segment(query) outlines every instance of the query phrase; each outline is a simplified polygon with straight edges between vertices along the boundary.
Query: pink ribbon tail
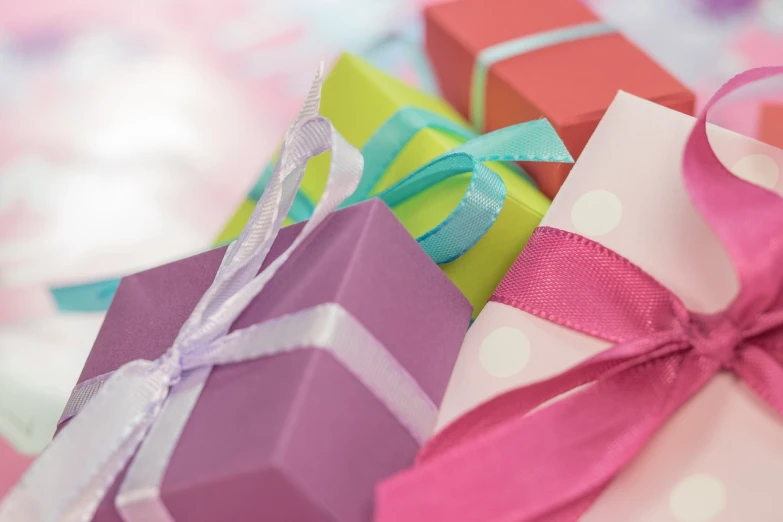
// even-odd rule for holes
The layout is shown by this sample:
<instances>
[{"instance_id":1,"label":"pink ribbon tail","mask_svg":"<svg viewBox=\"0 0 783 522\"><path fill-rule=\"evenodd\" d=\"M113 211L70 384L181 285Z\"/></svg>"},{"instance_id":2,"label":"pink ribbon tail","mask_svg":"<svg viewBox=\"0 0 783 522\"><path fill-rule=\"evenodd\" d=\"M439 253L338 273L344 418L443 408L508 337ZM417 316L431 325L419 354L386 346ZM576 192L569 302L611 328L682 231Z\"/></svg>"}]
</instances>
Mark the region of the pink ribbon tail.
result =
<instances>
[{"instance_id":1,"label":"pink ribbon tail","mask_svg":"<svg viewBox=\"0 0 783 522\"><path fill-rule=\"evenodd\" d=\"M483 407L475 408L457 419L428 441L420 450L416 462L422 463L449 450L475 438L512 418L523 416L549 401L582 386L602 379L606 379L613 374L623 372L643 361L654 359L684 349L676 335L665 331L663 334L617 345L554 377L524 387L511 390L494 398Z\"/></svg>"},{"instance_id":2,"label":"pink ribbon tail","mask_svg":"<svg viewBox=\"0 0 783 522\"><path fill-rule=\"evenodd\" d=\"M675 355L640 364L571 394L532 414L511 420L467 444L459 446L387 481L378 489L376 522L568 522L577 520L611 481L643 448L672 412L681 406L717 372L720 365L707 359L685 355Z\"/></svg>"}]
</instances>

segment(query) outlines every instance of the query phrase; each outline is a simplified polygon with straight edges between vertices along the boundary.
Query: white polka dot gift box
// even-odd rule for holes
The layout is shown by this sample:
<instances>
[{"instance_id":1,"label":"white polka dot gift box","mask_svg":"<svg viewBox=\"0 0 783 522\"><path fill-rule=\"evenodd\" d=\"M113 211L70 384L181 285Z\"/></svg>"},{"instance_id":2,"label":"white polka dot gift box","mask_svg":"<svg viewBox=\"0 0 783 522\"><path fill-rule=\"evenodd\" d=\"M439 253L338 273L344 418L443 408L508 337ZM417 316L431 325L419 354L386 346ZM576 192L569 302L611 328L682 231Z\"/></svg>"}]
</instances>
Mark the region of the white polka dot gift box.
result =
<instances>
[{"instance_id":1,"label":"white polka dot gift box","mask_svg":"<svg viewBox=\"0 0 783 522\"><path fill-rule=\"evenodd\" d=\"M466 336L441 410L438 434L425 446L415 466L380 485L376 499L376 522L777 522L783 519L778 483L783 469L783 242L779 237L783 214L782 151L762 143L642 99L619 92L537 231ZM714 96L713 103L742 85L782 72L783 68L754 69L732 79Z\"/></svg>"}]
</instances>

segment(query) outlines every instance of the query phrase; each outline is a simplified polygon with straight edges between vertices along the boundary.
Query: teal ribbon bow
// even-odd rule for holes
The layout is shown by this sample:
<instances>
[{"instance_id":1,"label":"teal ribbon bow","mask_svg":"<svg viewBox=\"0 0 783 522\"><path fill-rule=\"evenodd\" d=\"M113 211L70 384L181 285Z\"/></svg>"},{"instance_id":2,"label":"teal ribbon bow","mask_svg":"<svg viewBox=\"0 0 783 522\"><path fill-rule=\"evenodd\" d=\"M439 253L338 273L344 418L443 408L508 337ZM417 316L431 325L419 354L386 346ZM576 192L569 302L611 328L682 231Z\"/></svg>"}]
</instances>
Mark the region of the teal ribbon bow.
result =
<instances>
[{"instance_id":1,"label":"teal ribbon bow","mask_svg":"<svg viewBox=\"0 0 783 522\"><path fill-rule=\"evenodd\" d=\"M341 206L346 206L377 196L392 208L455 175L470 173L470 179L465 194L456 207L444 220L417 238L420 245L436 263L443 264L457 259L478 242L495 222L505 202L507 188L500 176L483 163L495 161L531 161L569 163L573 160L552 126L545 120L536 120L511 126L480 137L460 124L433 112L414 107L403 107L391 116L367 141L361 151L365 159L365 168L358 188ZM426 128L434 129L468 140L464 144L434 159L385 190L373 195L372 191L397 156L419 131ZM65 311L94 311L107 309L116 288L118 279L52 289L59 309ZM314 208L313 201L299 191L288 215L295 223L311 217ZM274 169L271 162L250 192L249 199L258 201ZM530 181L520 169L519 174Z\"/></svg>"},{"instance_id":2,"label":"teal ribbon bow","mask_svg":"<svg viewBox=\"0 0 783 522\"><path fill-rule=\"evenodd\" d=\"M537 120L508 127L480 137L461 124L433 112L415 107L403 107L382 124L360 149L365 159L365 168L358 189L343 203L344 207L373 197L372 192L395 159L419 131L429 128L450 134L469 141L424 165L391 187L375 195L392 207L402 203L449 177L467 172L472 173L465 195L452 213L436 226L416 239L436 264L443 264L457 259L479 241L495 221L505 201L506 191L505 185L499 175L483 164L492 161L511 161L573 162L572 158L550 124L545 120ZM300 191L288 216L294 223L308 219L314 207L312 202ZM250 199L257 202L275 166L270 163L250 193ZM519 174L531 182L520 169Z\"/></svg>"}]
</instances>

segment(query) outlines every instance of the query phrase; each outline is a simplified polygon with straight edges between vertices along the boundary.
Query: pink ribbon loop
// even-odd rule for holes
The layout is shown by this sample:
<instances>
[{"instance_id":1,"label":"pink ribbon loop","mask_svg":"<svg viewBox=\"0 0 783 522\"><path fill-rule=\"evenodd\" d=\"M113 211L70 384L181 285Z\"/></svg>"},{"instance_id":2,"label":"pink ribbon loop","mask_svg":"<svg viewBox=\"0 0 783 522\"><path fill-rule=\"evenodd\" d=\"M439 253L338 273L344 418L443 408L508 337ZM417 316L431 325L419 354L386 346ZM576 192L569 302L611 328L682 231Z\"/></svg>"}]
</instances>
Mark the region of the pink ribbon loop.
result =
<instances>
[{"instance_id":1,"label":"pink ribbon loop","mask_svg":"<svg viewBox=\"0 0 783 522\"><path fill-rule=\"evenodd\" d=\"M659 428L719 371L731 371L783 416L783 242L778 231L783 219L783 198L737 178L720 163L707 138L706 117L710 107L739 87L783 72L783 66L750 70L733 78L717 92L696 122L685 148L683 163L684 182L694 204L728 251L740 281L741 291L726 309L711 315L689 312L675 295L627 259L584 237L542 226L536 232L493 296L494 300L580 332L617 344L556 377L502 394L460 418L425 445L414 468L383 483L378 490L376 522L571 522L579 519L617 475L642 451Z\"/></svg>"}]
</instances>

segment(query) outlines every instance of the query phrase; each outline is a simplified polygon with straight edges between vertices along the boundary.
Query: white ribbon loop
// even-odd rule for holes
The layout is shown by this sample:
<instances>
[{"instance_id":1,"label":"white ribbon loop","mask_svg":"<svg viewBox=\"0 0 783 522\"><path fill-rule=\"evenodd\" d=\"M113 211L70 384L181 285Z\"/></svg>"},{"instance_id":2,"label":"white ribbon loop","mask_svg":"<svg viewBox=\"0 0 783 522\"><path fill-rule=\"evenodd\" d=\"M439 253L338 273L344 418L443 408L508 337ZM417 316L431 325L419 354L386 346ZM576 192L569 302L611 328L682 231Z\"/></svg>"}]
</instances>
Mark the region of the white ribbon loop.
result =
<instances>
[{"instance_id":1,"label":"white ribbon loop","mask_svg":"<svg viewBox=\"0 0 783 522\"><path fill-rule=\"evenodd\" d=\"M358 185L363 165L361 154L341 137L326 119L316 116L323 74L321 66L307 100L296 123L289 129L281 155L267 189L240 237L229 249L212 285L199 302L167 353L157 361L136 361L123 366L111 376L78 415L64 429L0 505L0 522L89 522L107 490L131 458L158 416L172 386L178 382L183 369L181 360L198 361L198 354L227 333L232 323L305 239ZM332 148L331 168L325 192L314 213L292 245L262 272L256 275L280 228L301 182L307 159Z\"/></svg>"},{"instance_id":2,"label":"white ribbon loop","mask_svg":"<svg viewBox=\"0 0 783 522\"><path fill-rule=\"evenodd\" d=\"M168 393L169 385L155 370L160 366L156 362L136 361L122 367L106 381L101 390L83 409L82 414L73 419L64 431L32 465L19 483L0 506L0 521L5 522L88 522L117 473L121 471L154 420Z\"/></svg>"}]
</instances>

